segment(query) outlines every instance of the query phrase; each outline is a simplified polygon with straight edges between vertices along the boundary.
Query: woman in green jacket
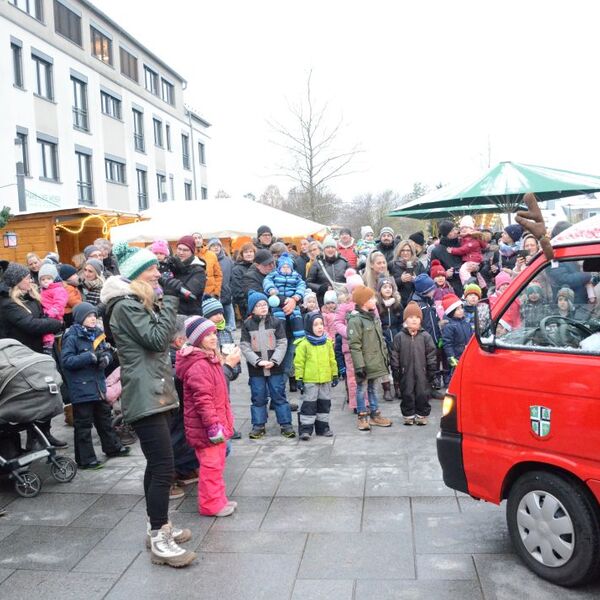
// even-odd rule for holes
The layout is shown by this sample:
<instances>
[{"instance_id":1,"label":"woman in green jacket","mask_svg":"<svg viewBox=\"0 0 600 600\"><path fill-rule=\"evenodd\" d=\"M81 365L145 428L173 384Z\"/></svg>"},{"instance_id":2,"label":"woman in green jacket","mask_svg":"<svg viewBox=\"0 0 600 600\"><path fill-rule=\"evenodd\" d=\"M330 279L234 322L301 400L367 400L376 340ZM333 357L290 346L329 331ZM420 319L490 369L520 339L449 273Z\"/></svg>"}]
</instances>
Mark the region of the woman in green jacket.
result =
<instances>
[{"instance_id":1,"label":"woman in green jacket","mask_svg":"<svg viewBox=\"0 0 600 600\"><path fill-rule=\"evenodd\" d=\"M153 563L179 567L189 565L197 555L177 545L189 540L192 532L173 527L168 520L169 494L174 475L174 464L170 433L171 410L178 407L169 354L169 346L176 328L175 323L179 301L177 296L180 282L172 278L164 284L164 299L157 302L156 292L161 290L158 284L160 276L157 258L149 250L131 247L122 241L112 248L122 275L108 278L101 292L101 300L105 306L105 322L116 345L121 369L121 403L125 422L132 425L140 441L141 448L147 461L144 482L148 518L147 541Z\"/></svg>"}]
</instances>

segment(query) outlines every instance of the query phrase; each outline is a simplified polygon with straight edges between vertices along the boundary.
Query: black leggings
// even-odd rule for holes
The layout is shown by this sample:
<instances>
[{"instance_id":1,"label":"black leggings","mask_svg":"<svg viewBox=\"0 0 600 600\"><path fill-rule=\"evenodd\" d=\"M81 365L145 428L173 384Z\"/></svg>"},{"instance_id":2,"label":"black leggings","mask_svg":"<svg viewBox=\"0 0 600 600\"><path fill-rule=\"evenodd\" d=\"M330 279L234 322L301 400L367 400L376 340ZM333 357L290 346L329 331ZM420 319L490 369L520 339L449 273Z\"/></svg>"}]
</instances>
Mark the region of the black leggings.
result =
<instances>
[{"instance_id":1,"label":"black leggings","mask_svg":"<svg viewBox=\"0 0 600 600\"><path fill-rule=\"evenodd\" d=\"M144 478L144 490L146 499L147 513L153 530L159 529L168 522L168 513L170 489L174 478L174 462L170 431L170 412L163 412L146 417L131 423L139 439L141 448L147 462Z\"/></svg>"}]
</instances>

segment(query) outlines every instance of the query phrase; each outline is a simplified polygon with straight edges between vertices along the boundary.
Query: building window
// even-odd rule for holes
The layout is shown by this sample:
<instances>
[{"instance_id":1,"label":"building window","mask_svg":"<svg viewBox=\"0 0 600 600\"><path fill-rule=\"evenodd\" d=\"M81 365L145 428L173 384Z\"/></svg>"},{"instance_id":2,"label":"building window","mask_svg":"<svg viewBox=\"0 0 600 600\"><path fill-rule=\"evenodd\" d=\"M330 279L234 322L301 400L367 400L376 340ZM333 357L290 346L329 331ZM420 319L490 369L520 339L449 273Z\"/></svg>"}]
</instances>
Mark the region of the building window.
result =
<instances>
[{"instance_id":1,"label":"building window","mask_svg":"<svg viewBox=\"0 0 600 600\"><path fill-rule=\"evenodd\" d=\"M78 168L77 190L78 196L78 203L85 205L94 205L93 196L92 175L91 160L91 156L85 153L75 151Z\"/></svg>"},{"instance_id":2,"label":"building window","mask_svg":"<svg viewBox=\"0 0 600 600\"><path fill-rule=\"evenodd\" d=\"M53 90L52 64L48 62L36 55L32 55L32 59L34 63L36 77L35 88L35 93L39 96L50 100L54 100Z\"/></svg>"},{"instance_id":3,"label":"building window","mask_svg":"<svg viewBox=\"0 0 600 600\"><path fill-rule=\"evenodd\" d=\"M87 84L74 77L71 78L73 89L73 126L77 129L89 131L89 129L87 95Z\"/></svg>"},{"instance_id":4,"label":"building window","mask_svg":"<svg viewBox=\"0 0 600 600\"><path fill-rule=\"evenodd\" d=\"M137 83L138 81L138 65L137 58L121 47L120 48L120 57L121 73L131 79Z\"/></svg>"},{"instance_id":5,"label":"building window","mask_svg":"<svg viewBox=\"0 0 600 600\"><path fill-rule=\"evenodd\" d=\"M23 165L23 173L26 177L30 175L28 155L28 136L26 133L22 133L18 132L16 137L20 140L21 150L21 156L20 158Z\"/></svg>"},{"instance_id":6,"label":"building window","mask_svg":"<svg viewBox=\"0 0 600 600\"><path fill-rule=\"evenodd\" d=\"M171 151L172 150L171 141L171 128L169 124L166 124L165 127L166 140L167 150Z\"/></svg>"},{"instance_id":7,"label":"building window","mask_svg":"<svg viewBox=\"0 0 600 600\"><path fill-rule=\"evenodd\" d=\"M125 163L106 158L105 161L105 168L106 180L113 183L126 184L126 176Z\"/></svg>"},{"instance_id":8,"label":"building window","mask_svg":"<svg viewBox=\"0 0 600 600\"><path fill-rule=\"evenodd\" d=\"M208 189L205 187L201 187L201 199L204 200L208 199Z\"/></svg>"},{"instance_id":9,"label":"building window","mask_svg":"<svg viewBox=\"0 0 600 600\"><path fill-rule=\"evenodd\" d=\"M54 181L58 181L59 178L58 165L57 144L43 140L38 139L38 144L40 151L41 176L42 178Z\"/></svg>"},{"instance_id":10,"label":"building window","mask_svg":"<svg viewBox=\"0 0 600 600\"><path fill-rule=\"evenodd\" d=\"M198 144L199 161L201 165L206 165L205 144L200 142Z\"/></svg>"},{"instance_id":11,"label":"building window","mask_svg":"<svg viewBox=\"0 0 600 600\"><path fill-rule=\"evenodd\" d=\"M134 135L134 139L135 149L140 152L145 152L144 133L143 113L133 108Z\"/></svg>"},{"instance_id":12,"label":"building window","mask_svg":"<svg viewBox=\"0 0 600 600\"><path fill-rule=\"evenodd\" d=\"M158 119L154 118L153 120L154 140L154 144L159 147L163 148L163 133L162 122Z\"/></svg>"},{"instance_id":13,"label":"building window","mask_svg":"<svg viewBox=\"0 0 600 600\"><path fill-rule=\"evenodd\" d=\"M43 22L42 0L10 0L11 4L38 20Z\"/></svg>"},{"instance_id":14,"label":"building window","mask_svg":"<svg viewBox=\"0 0 600 600\"><path fill-rule=\"evenodd\" d=\"M174 175L170 174L169 177L170 190L171 200L175 202L175 190L174 179Z\"/></svg>"},{"instance_id":15,"label":"building window","mask_svg":"<svg viewBox=\"0 0 600 600\"><path fill-rule=\"evenodd\" d=\"M175 105L174 86L170 83L164 79L161 79L162 93L162 99L169 104L173 106Z\"/></svg>"},{"instance_id":16,"label":"building window","mask_svg":"<svg viewBox=\"0 0 600 600\"><path fill-rule=\"evenodd\" d=\"M148 66L144 65L145 85L146 90L153 94L158 96L159 92L158 88L159 82L158 74Z\"/></svg>"},{"instance_id":17,"label":"building window","mask_svg":"<svg viewBox=\"0 0 600 600\"><path fill-rule=\"evenodd\" d=\"M17 44L11 42L11 48L13 60L13 82L16 87L20 88L24 88L23 68L22 59L22 48Z\"/></svg>"},{"instance_id":18,"label":"building window","mask_svg":"<svg viewBox=\"0 0 600 600\"><path fill-rule=\"evenodd\" d=\"M82 40L81 17L57 0L54 0L54 11L55 31L81 47L82 45Z\"/></svg>"},{"instance_id":19,"label":"building window","mask_svg":"<svg viewBox=\"0 0 600 600\"><path fill-rule=\"evenodd\" d=\"M113 64L112 49L112 40L108 37L93 27L90 27L91 35L91 54L106 64L111 65Z\"/></svg>"},{"instance_id":20,"label":"building window","mask_svg":"<svg viewBox=\"0 0 600 600\"><path fill-rule=\"evenodd\" d=\"M103 113L116 119L121 119L121 100L105 92L101 91L101 109Z\"/></svg>"},{"instance_id":21,"label":"building window","mask_svg":"<svg viewBox=\"0 0 600 600\"><path fill-rule=\"evenodd\" d=\"M163 202L167 201L166 184L166 176L161 174L157 174L156 178L157 182L158 202Z\"/></svg>"},{"instance_id":22,"label":"building window","mask_svg":"<svg viewBox=\"0 0 600 600\"><path fill-rule=\"evenodd\" d=\"M136 169L137 179L137 186L138 208L140 211L148 209L148 203L147 180L147 175L146 171L141 169Z\"/></svg>"},{"instance_id":23,"label":"building window","mask_svg":"<svg viewBox=\"0 0 600 600\"><path fill-rule=\"evenodd\" d=\"M190 182L185 182L184 185L184 197L186 201L192 200L192 183Z\"/></svg>"},{"instance_id":24,"label":"building window","mask_svg":"<svg viewBox=\"0 0 600 600\"><path fill-rule=\"evenodd\" d=\"M186 134L182 134L181 139L182 137L182 148L183 168L189 170L190 170L190 166L189 143L189 138Z\"/></svg>"}]
</instances>

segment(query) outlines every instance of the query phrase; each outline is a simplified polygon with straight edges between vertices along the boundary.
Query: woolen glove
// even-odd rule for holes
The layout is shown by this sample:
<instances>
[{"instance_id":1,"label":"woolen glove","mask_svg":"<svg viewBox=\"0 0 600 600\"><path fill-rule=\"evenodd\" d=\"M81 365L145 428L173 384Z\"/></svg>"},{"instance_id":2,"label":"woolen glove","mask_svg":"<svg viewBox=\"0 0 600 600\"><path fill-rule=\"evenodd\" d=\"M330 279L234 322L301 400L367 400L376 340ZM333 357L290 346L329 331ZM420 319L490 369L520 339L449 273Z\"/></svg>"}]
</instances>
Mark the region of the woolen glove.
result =
<instances>
[{"instance_id":1,"label":"woolen glove","mask_svg":"<svg viewBox=\"0 0 600 600\"><path fill-rule=\"evenodd\" d=\"M218 423L216 423L207 428L207 432L209 440L212 444L218 444L224 442L225 440L224 434L222 426Z\"/></svg>"},{"instance_id":2,"label":"woolen glove","mask_svg":"<svg viewBox=\"0 0 600 600\"><path fill-rule=\"evenodd\" d=\"M365 368L361 368L359 369L355 369L355 377L357 381L364 381L367 377L366 370Z\"/></svg>"},{"instance_id":3,"label":"woolen glove","mask_svg":"<svg viewBox=\"0 0 600 600\"><path fill-rule=\"evenodd\" d=\"M331 384L332 387L336 387L337 386L339 382L339 378L338 377L334 377Z\"/></svg>"},{"instance_id":4,"label":"woolen glove","mask_svg":"<svg viewBox=\"0 0 600 600\"><path fill-rule=\"evenodd\" d=\"M98 361L98 365L99 369L103 370L107 368L109 365L111 361L111 359L109 355L105 353L100 357Z\"/></svg>"},{"instance_id":5,"label":"woolen glove","mask_svg":"<svg viewBox=\"0 0 600 600\"><path fill-rule=\"evenodd\" d=\"M296 386L299 391L303 394L305 388L304 383L302 379L298 379L297 381L296 379Z\"/></svg>"},{"instance_id":6,"label":"woolen glove","mask_svg":"<svg viewBox=\"0 0 600 600\"><path fill-rule=\"evenodd\" d=\"M448 360L448 364L453 368L455 368L458 364L458 360L454 357L450 357Z\"/></svg>"}]
</instances>

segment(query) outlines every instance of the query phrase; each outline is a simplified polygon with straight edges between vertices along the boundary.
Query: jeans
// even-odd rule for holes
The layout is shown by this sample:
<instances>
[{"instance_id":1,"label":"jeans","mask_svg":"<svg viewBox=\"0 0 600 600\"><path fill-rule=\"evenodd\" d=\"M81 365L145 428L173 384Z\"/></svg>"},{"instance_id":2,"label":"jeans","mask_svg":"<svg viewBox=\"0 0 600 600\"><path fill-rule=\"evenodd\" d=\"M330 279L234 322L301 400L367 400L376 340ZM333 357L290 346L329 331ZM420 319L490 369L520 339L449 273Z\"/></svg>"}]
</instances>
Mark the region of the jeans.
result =
<instances>
[{"instance_id":1,"label":"jeans","mask_svg":"<svg viewBox=\"0 0 600 600\"><path fill-rule=\"evenodd\" d=\"M356 381L356 390L357 412L362 413L367 412L367 408L365 402L365 387L367 388L369 403L369 409L371 414L375 413L378 408L378 398L376 388L377 379L370 379L366 380Z\"/></svg>"},{"instance_id":2,"label":"jeans","mask_svg":"<svg viewBox=\"0 0 600 600\"><path fill-rule=\"evenodd\" d=\"M147 511L152 530L159 529L168 522L168 511L170 490L174 477L174 463L170 432L170 413L162 412L145 417L131 423L139 439L142 451L147 461L144 479L144 489Z\"/></svg>"},{"instance_id":3,"label":"jeans","mask_svg":"<svg viewBox=\"0 0 600 600\"><path fill-rule=\"evenodd\" d=\"M111 416L111 408L107 402L98 399L98 401L82 402L73 404L73 410L75 458L78 465L83 466L97 461L97 459L92 441L92 426L94 426L100 438L102 450L106 455L118 452L122 445L112 425Z\"/></svg>"},{"instance_id":4,"label":"jeans","mask_svg":"<svg viewBox=\"0 0 600 600\"><path fill-rule=\"evenodd\" d=\"M285 379L283 374L267 376L250 376L249 380L249 384L251 392L251 421L253 426L262 426L266 424L268 417L267 401L269 396L275 411L277 422L281 425L291 425L291 410L286 396L285 385Z\"/></svg>"},{"instance_id":5,"label":"jeans","mask_svg":"<svg viewBox=\"0 0 600 600\"><path fill-rule=\"evenodd\" d=\"M224 313L224 317L226 322L226 328L233 333L236 329L236 324L235 313L234 308L232 302L227 304L223 304Z\"/></svg>"}]
</instances>

